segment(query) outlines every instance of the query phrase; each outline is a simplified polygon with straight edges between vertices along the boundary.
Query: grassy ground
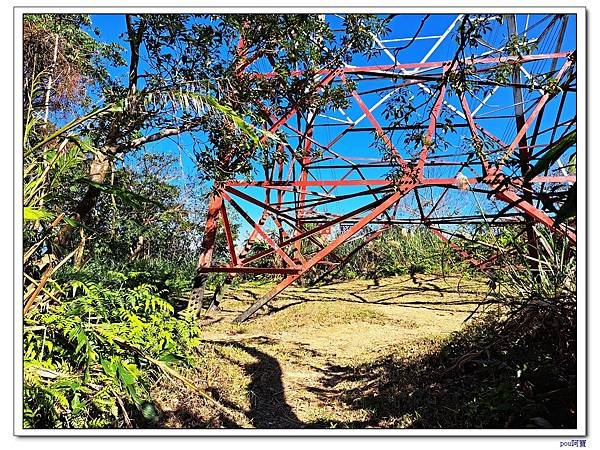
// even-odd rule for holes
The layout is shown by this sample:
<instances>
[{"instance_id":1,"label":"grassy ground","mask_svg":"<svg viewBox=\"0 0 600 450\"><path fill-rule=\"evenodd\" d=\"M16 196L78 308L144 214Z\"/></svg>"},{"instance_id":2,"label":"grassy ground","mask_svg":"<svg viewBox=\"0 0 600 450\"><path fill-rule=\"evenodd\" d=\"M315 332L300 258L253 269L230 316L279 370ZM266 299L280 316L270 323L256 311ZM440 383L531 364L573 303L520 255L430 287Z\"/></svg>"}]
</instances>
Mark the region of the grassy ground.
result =
<instances>
[{"instance_id":1,"label":"grassy ground","mask_svg":"<svg viewBox=\"0 0 600 450\"><path fill-rule=\"evenodd\" d=\"M485 283L464 278L426 275L407 276L381 279L377 285L371 280L341 282L315 288L291 287L252 319L241 325L231 324L232 319L269 289L269 285L247 283L230 291L225 297L220 309L203 319L204 339L198 365L186 374L228 409L224 413L183 387L175 390L165 382L156 386L153 393L164 413L161 427L255 427L259 428L352 427L397 427L414 426L419 417L415 412L397 410L389 416L389 400L378 399L382 387L392 375L390 368L398 363L407 366L439 351L441 342L452 332L460 329L471 312L484 297L488 290ZM404 386L410 386L412 373L394 374L403 378Z\"/></svg>"}]
</instances>

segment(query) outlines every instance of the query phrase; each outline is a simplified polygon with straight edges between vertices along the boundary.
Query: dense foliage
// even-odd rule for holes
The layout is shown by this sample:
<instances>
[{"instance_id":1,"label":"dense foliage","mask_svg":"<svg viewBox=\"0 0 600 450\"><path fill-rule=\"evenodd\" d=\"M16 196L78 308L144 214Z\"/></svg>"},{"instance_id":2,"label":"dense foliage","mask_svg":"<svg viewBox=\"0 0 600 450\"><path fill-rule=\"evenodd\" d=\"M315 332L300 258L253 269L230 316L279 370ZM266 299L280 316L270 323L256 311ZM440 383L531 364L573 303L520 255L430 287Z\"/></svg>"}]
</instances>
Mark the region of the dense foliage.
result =
<instances>
[{"instance_id":1,"label":"dense foliage","mask_svg":"<svg viewBox=\"0 0 600 450\"><path fill-rule=\"evenodd\" d=\"M154 286L137 282L138 273L107 272L113 283L98 283L76 279L62 284L63 289L71 288L58 304L51 305L44 311L37 311L26 317L24 343L24 427L40 428L145 426L157 420L158 414L148 394L149 387L160 374L172 375L169 363L190 363L193 349L198 342L199 330L193 319L177 318L173 315L174 308ZM79 272L77 278L86 278L87 274Z\"/></svg>"},{"instance_id":2,"label":"dense foliage","mask_svg":"<svg viewBox=\"0 0 600 450\"><path fill-rule=\"evenodd\" d=\"M445 243L436 236L426 227L412 227L406 228L392 227L358 253L341 271L340 276L351 278L358 276L377 279L383 277L409 274L424 273L433 274L458 273L465 270L465 263L461 264L460 260Z\"/></svg>"}]
</instances>

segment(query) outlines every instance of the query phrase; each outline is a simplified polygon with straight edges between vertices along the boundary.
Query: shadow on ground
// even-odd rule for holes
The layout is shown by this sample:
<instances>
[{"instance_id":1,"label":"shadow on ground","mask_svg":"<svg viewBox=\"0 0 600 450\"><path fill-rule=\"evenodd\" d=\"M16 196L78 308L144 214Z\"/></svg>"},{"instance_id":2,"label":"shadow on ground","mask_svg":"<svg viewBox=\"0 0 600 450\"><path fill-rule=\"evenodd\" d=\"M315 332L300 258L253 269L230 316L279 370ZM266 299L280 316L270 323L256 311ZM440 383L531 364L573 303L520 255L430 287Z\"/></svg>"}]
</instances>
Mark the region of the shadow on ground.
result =
<instances>
[{"instance_id":1,"label":"shadow on ground","mask_svg":"<svg viewBox=\"0 0 600 450\"><path fill-rule=\"evenodd\" d=\"M251 382L248 387L250 394L251 409L246 415L254 427L270 429L277 428L302 428L303 424L296 416L290 406L286 403L284 387L282 381L282 373L281 366L275 358L250 346L233 344L238 348L256 358L256 362L244 368L251 376Z\"/></svg>"},{"instance_id":2,"label":"shadow on ground","mask_svg":"<svg viewBox=\"0 0 600 450\"><path fill-rule=\"evenodd\" d=\"M533 334L525 334L519 343L503 338L513 336L509 332L503 337L492 324L469 327L430 354L414 359L388 356L374 362L358 366L329 366L322 370L322 387L312 390L317 396L336 391L342 403L349 408L358 408L371 411L369 419L361 422L347 423L313 423L308 426L366 428L488 428L558 428L563 429L576 428L576 376L574 355L560 348L566 338L557 336L552 328L543 323Z\"/></svg>"},{"instance_id":3,"label":"shadow on ground","mask_svg":"<svg viewBox=\"0 0 600 450\"><path fill-rule=\"evenodd\" d=\"M314 352L314 346L262 336L239 337L223 332L209 343L217 348L233 347L248 357L241 360L222 354L222 358L246 376L247 400L244 405L227 402L227 383L217 384L208 392L232 412L233 416L216 411L205 404L200 408L189 401L182 401L175 411L169 412L183 428L238 428L244 426L267 429L290 428L458 428L475 429L556 428L565 429L577 427L575 325L566 326L563 316L552 314L545 308L521 311L510 321L502 324L494 317L482 318L442 342L432 339L409 343L399 342L368 362L360 363L347 358L345 363ZM460 300L441 302L435 296L433 301L412 300L395 306L426 309L477 303ZM290 387L288 373L291 361L311 370L311 383ZM297 304L317 301L305 297L299 301L272 308L271 315ZM333 406L334 412L319 409L319 404ZM299 387L307 391L305 396L289 390ZM315 414L307 415L304 407L310 404ZM363 303L361 298L336 301ZM321 362L312 366L312 360Z\"/></svg>"},{"instance_id":4,"label":"shadow on ground","mask_svg":"<svg viewBox=\"0 0 600 450\"><path fill-rule=\"evenodd\" d=\"M560 362L543 362L550 356L556 357L554 337L545 334L547 329L536 336L536 341L510 347L509 343L501 343L496 348L482 351L480 344L488 339L492 328L469 328L444 344L432 349L431 353L415 358L390 355L371 363L359 365L331 365L314 369L320 372L320 386L305 388L321 401L334 398L345 411L369 411L366 420L345 421L321 418L304 422L298 417L286 399L281 366L277 359L255 347L275 342L263 337L244 343L223 341L222 345L232 346L252 356L256 360L244 366L244 370L250 377L248 388L250 399L250 410L242 410L233 404L221 401L228 408L244 416L253 427L265 429L324 428L422 428L426 429L449 428L485 429L504 428L576 428L576 385L575 368ZM185 428L239 428L242 424L221 412L210 419L197 414L192 407L184 403L177 411L171 412ZM529 353L534 350L539 356L536 364ZM220 392L214 388L211 392L214 398L220 399Z\"/></svg>"},{"instance_id":5,"label":"shadow on ground","mask_svg":"<svg viewBox=\"0 0 600 450\"><path fill-rule=\"evenodd\" d=\"M262 429L279 429L302 428L306 425L299 420L286 400L281 366L276 358L255 347L259 345L275 345L278 341L264 337L251 339L246 343L231 341L212 341L211 344L218 348L228 347L237 349L250 356L253 362L248 364L243 364L224 355L220 358L227 359L233 365L241 366L242 370L249 376L250 381L247 386L250 408L246 410L226 400L221 390L213 387L206 390L210 395L234 414L216 410L211 418L206 417L206 407L199 408L193 394L186 399L181 398L176 409L167 413L161 422L164 427L170 421L176 423L181 428L240 428L242 424L240 418L244 417L243 421L255 428Z\"/></svg>"}]
</instances>

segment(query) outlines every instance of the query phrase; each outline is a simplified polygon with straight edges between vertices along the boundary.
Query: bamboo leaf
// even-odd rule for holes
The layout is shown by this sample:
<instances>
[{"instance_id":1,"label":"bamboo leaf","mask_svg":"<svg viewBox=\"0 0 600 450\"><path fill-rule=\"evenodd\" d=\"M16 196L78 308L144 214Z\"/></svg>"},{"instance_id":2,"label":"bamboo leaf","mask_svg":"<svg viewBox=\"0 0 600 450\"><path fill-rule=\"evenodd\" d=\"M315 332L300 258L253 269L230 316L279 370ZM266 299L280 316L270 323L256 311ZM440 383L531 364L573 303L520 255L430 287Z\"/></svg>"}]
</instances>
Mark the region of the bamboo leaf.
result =
<instances>
[{"instance_id":1,"label":"bamboo leaf","mask_svg":"<svg viewBox=\"0 0 600 450\"><path fill-rule=\"evenodd\" d=\"M529 182L536 176L542 173L548 169L561 157L563 153L576 143L577 138L575 129L564 136L547 149L546 151L536 164L527 174L524 180L525 182Z\"/></svg>"},{"instance_id":2,"label":"bamboo leaf","mask_svg":"<svg viewBox=\"0 0 600 450\"><path fill-rule=\"evenodd\" d=\"M66 216L63 217L64 222L65 222L72 227L75 228L80 226L80 223L77 221L73 219Z\"/></svg>"},{"instance_id":3,"label":"bamboo leaf","mask_svg":"<svg viewBox=\"0 0 600 450\"><path fill-rule=\"evenodd\" d=\"M257 147L261 147L262 145L259 137L252 126L249 124L241 117L231 108L218 102L215 98L208 96L202 96L204 101L208 104L213 108L219 111L233 121L236 126L254 142Z\"/></svg>"},{"instance_id":4,"label":"bamboo leaf","mask_svg":"<svg viewBox=\"0 0 600 450\"><path fill-rule=\"evenodd\" d=\"M567 198L561 207L556 215L554 225L556 226L568 219L576 216L577 206L577 201L576 182L569 190Z\"/></svg>"},{"instance_id":5,"label":"bamboo leaf","mask_svg":"<svg viewBox=\"0 0 600 450\"><path fill-rule=\"evenodd\" d=\"M114 195L122 200L127 204L136 208L140 208L145 203L154 204L162 209L166 209L166 206L155 200L132 191L127 189L108 184L94 182L84 178L77 180L81 183L87 184L109 194Z\"/></svg>"},{"instance_id":6,"label":"bamboo leaf","mask_svg":"<svg viewBox=\"0 0 600 450\"><path fill-rule=\"evenodd\" d=\"M23 221L30 221L45 220L54 219L55 215L46 210L41 208L27 207L23 207Z\"/></svg>"},{"instance_id":7,"label":"bamboo leaf","mask_svg":"<svg viewBox=\"0 0 600 450\"><path fill-rule=\"evenodd\" d=\"M84 116L79 117L61 128L50 135L37 144L32 147L29 151L32 152L61 135L91 118L107 111L110 111L114 106L112 103L102 108L97 109Z\"/></svg>"}]
</instances>

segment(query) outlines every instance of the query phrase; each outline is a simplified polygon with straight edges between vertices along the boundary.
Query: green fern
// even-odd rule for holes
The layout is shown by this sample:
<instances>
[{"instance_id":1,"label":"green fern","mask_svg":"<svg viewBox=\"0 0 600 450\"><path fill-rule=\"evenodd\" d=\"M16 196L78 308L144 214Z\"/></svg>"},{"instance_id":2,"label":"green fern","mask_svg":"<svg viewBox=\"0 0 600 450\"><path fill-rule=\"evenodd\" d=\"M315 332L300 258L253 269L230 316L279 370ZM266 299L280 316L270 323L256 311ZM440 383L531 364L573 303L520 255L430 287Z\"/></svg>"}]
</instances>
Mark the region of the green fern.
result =
<instances>
[{"instance_id":1,"label":"green fern","mask_svg":"<svg viewBox=\"0 0 600 450\"><path fill-rule=\"evenodd\" d=\"M149 395L148 386L156 380L160 370L148 361L158 361L162 364L189 364L191 355L199 342L200 331L193 318L174 318L172 305L157 294L157 288L149 284L118 288L108 288L100 284L73 280L65 291L70 295L43 313L36 311L26 321L24 336L24 426L31 428L49 427L54 428L94 428L128 426L156 420L157 413ZM117 275L123 282L130 281L129 277ZM145 359L139 357L140 352L149 356Z\"/></svg>"}]
</instances>

